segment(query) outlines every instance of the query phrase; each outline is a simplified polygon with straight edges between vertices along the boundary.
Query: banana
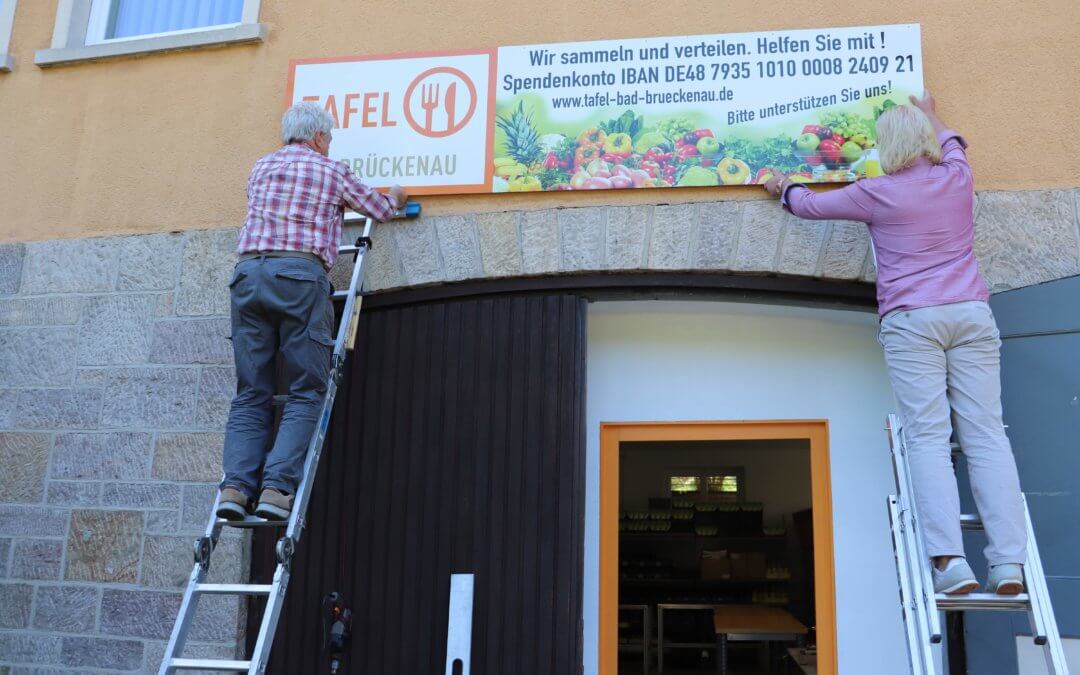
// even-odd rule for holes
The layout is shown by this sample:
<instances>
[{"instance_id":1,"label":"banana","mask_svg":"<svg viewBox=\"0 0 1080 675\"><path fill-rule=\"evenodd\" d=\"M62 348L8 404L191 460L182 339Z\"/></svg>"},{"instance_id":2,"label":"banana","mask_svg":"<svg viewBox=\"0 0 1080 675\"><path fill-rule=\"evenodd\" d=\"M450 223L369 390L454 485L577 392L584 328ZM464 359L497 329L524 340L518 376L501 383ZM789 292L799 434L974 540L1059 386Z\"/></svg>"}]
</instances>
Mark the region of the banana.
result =
<instances>
[{"instance_id":1,"label":"banana","mask_svg":"<svg viewBox=\"0 0 1080 675\"><path fill-rule=\"evenodd\" d=\"M508 165L496 166L494 174L506 178L512 178L524 175L528 170L526 166L515 161L513 164Z\"/></svg>"}]
</instances>

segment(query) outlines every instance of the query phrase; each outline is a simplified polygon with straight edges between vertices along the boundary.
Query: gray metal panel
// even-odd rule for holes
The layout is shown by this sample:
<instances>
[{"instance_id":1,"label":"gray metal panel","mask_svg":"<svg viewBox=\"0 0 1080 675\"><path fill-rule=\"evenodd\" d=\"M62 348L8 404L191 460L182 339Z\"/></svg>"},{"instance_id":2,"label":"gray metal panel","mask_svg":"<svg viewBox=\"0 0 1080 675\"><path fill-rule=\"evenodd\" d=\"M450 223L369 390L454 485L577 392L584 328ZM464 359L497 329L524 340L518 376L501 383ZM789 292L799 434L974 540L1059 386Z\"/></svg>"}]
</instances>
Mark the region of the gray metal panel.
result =
<instances>
[{"instance_id":1,"label":"gray metal panel","mask_svg":"<svg viewBox=\"0 0 1080 675\"><path fill-rule=\"evenodd\" d=\"M1069 330L1075 331L1080 330L1080 276L1056 281L997 294L992 297L991 305L998 320L999 327L1003 335L1024 333Z\"/></svg>"},{"instance_id":2,"label":"gray metal panel","mask_svg":"<svg viewBox=\"0 0 1080 675\"><path fill-rule=\"evenodd\" d=\"M1080 512L1080 451L1080 297L1080 277L1075 277L995 295L990 301L1003 336L1002 360L1003 408L1039 546L1057 621L1063 637L1080 637L1080 539L1075 534ZM1015 636L1029 631L1021 616L1000 616L978 613L966 616L965 631L969 673L981 675L1018 675ZM985 565L977 553L986 544L983 534L965 534L965 543L977 573L985 579ZM966 483L965 471L959 472L965 511L973 509Z\"/></svg>"}]
</instances>

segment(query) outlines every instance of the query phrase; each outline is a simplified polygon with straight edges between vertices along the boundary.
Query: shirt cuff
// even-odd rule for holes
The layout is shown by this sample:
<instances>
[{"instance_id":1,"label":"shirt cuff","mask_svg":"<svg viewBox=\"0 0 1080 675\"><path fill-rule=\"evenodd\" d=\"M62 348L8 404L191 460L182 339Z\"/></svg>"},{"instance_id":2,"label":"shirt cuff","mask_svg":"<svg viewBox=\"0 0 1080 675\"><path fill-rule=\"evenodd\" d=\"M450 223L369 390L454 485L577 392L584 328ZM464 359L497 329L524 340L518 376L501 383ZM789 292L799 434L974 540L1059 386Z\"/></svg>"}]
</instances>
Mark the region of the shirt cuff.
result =
<instances>
[{"instance_id":1,"label":"shirt cuff","mask_svg":"<svg viewBox=\"0 0 1080 675\"><path fill-rule=\"evenodd\" d=\"M783 208L790 210L788 197L787 196L790 190L797 187L808 189L804 184L798 183L789 183L784 189L780 197L780 203Z\"/></svg>"},{"instance_id":2,"label":"shirt cuff","mask_svg":"<svg viewBox=\"0 0 1080 675\"><path fill-rule=\"evenodd\" d=\"M390 213L387 215L391 216L399 209L401 205L397 204L396 198L389 193L384 193L382 196L386 198L386 199L390 205Z\"/></svg>"},{"instance_id":3,"label":"shirt cuff","mask_svg":"<svg viewBox=\"0 0 1080 675\"><path fill-rule=\"evenodd\" d=\"M944 129L937 133L937 138L939 145L943 145L952 138L956 138L961 147L966 149L969 145L964 138L957 132L951 129Z\"/></svg>"}]
</instances>

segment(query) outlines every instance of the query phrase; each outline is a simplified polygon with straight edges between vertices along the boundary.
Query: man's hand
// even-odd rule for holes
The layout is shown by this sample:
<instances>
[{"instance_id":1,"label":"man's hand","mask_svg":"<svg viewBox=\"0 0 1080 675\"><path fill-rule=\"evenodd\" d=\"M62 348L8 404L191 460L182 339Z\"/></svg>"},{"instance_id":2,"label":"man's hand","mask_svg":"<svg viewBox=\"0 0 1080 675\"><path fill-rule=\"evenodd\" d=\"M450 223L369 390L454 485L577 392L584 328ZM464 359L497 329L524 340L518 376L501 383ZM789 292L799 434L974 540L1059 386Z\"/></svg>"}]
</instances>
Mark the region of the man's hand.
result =
<instances>
[{"instance_id":1,"label":"man's hand","mask_svg":"<svg viewBox=\"0 0 1080 675\"><path fill-rule=\"evenodd\" d=\"M389 190L389 194L395 201L399 209L404 208L408 198L407 190L399 185L392 185Z\"/></svg>"},{"instance_id":2,"label":"man's hand","mask_svg":"<svg viewBox=\"0 0 1080 675\"><path fill-rule=\"evenodd\" d=\"M918 108L928 115L932 115L936 114L936 103L931 93L927 89L922 98L918 98L913 95L909 96L909 99L912 105Z\"/></svg>"}]
</instances>

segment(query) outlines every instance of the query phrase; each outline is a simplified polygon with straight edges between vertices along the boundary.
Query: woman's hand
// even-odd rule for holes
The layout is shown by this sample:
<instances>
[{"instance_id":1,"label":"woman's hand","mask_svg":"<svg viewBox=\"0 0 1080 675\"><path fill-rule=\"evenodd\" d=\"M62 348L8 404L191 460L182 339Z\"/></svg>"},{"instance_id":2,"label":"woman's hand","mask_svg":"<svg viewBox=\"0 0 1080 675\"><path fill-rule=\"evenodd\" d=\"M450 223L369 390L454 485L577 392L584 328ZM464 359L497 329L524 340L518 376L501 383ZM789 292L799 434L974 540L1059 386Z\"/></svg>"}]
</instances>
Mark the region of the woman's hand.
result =
<instances>
[{"instance_id":1,"label":"woman's hand","mask_svg":"<svg viewBox=\"0 0 1080 675\"><path fill-rule=\"evenodd\" d=\"M922 98L918 98L913 95L909 96L909 99L912 105L918 108L928 115L932 115L936 114L936 103L931 93L926 89Z\"/></svg>"},{"instance_id":2,"label":"woman's hand","mask_svg":"<svg viewBox=\"0 0 1080 675\"><path fill-rule=\"evenodd\" d=\"M927 89L921 99L914 96L909 96L910 103L919 109L924 113L931 123L936 134L947 128L943 121L936 115L936 101Z\"/></svg>"},{"instance_id":3,"label":"woman's hand","mask_svg":"<svg viewBox=\"0 0 1080 675\"><path fill-rule=\"evenodd\" d=\"M781 193L781 187L788 177L789 175L775 169L770 169L774 175L763 185L768 193L773 195L779 197Z\"/></svg>"}]
</instances>

